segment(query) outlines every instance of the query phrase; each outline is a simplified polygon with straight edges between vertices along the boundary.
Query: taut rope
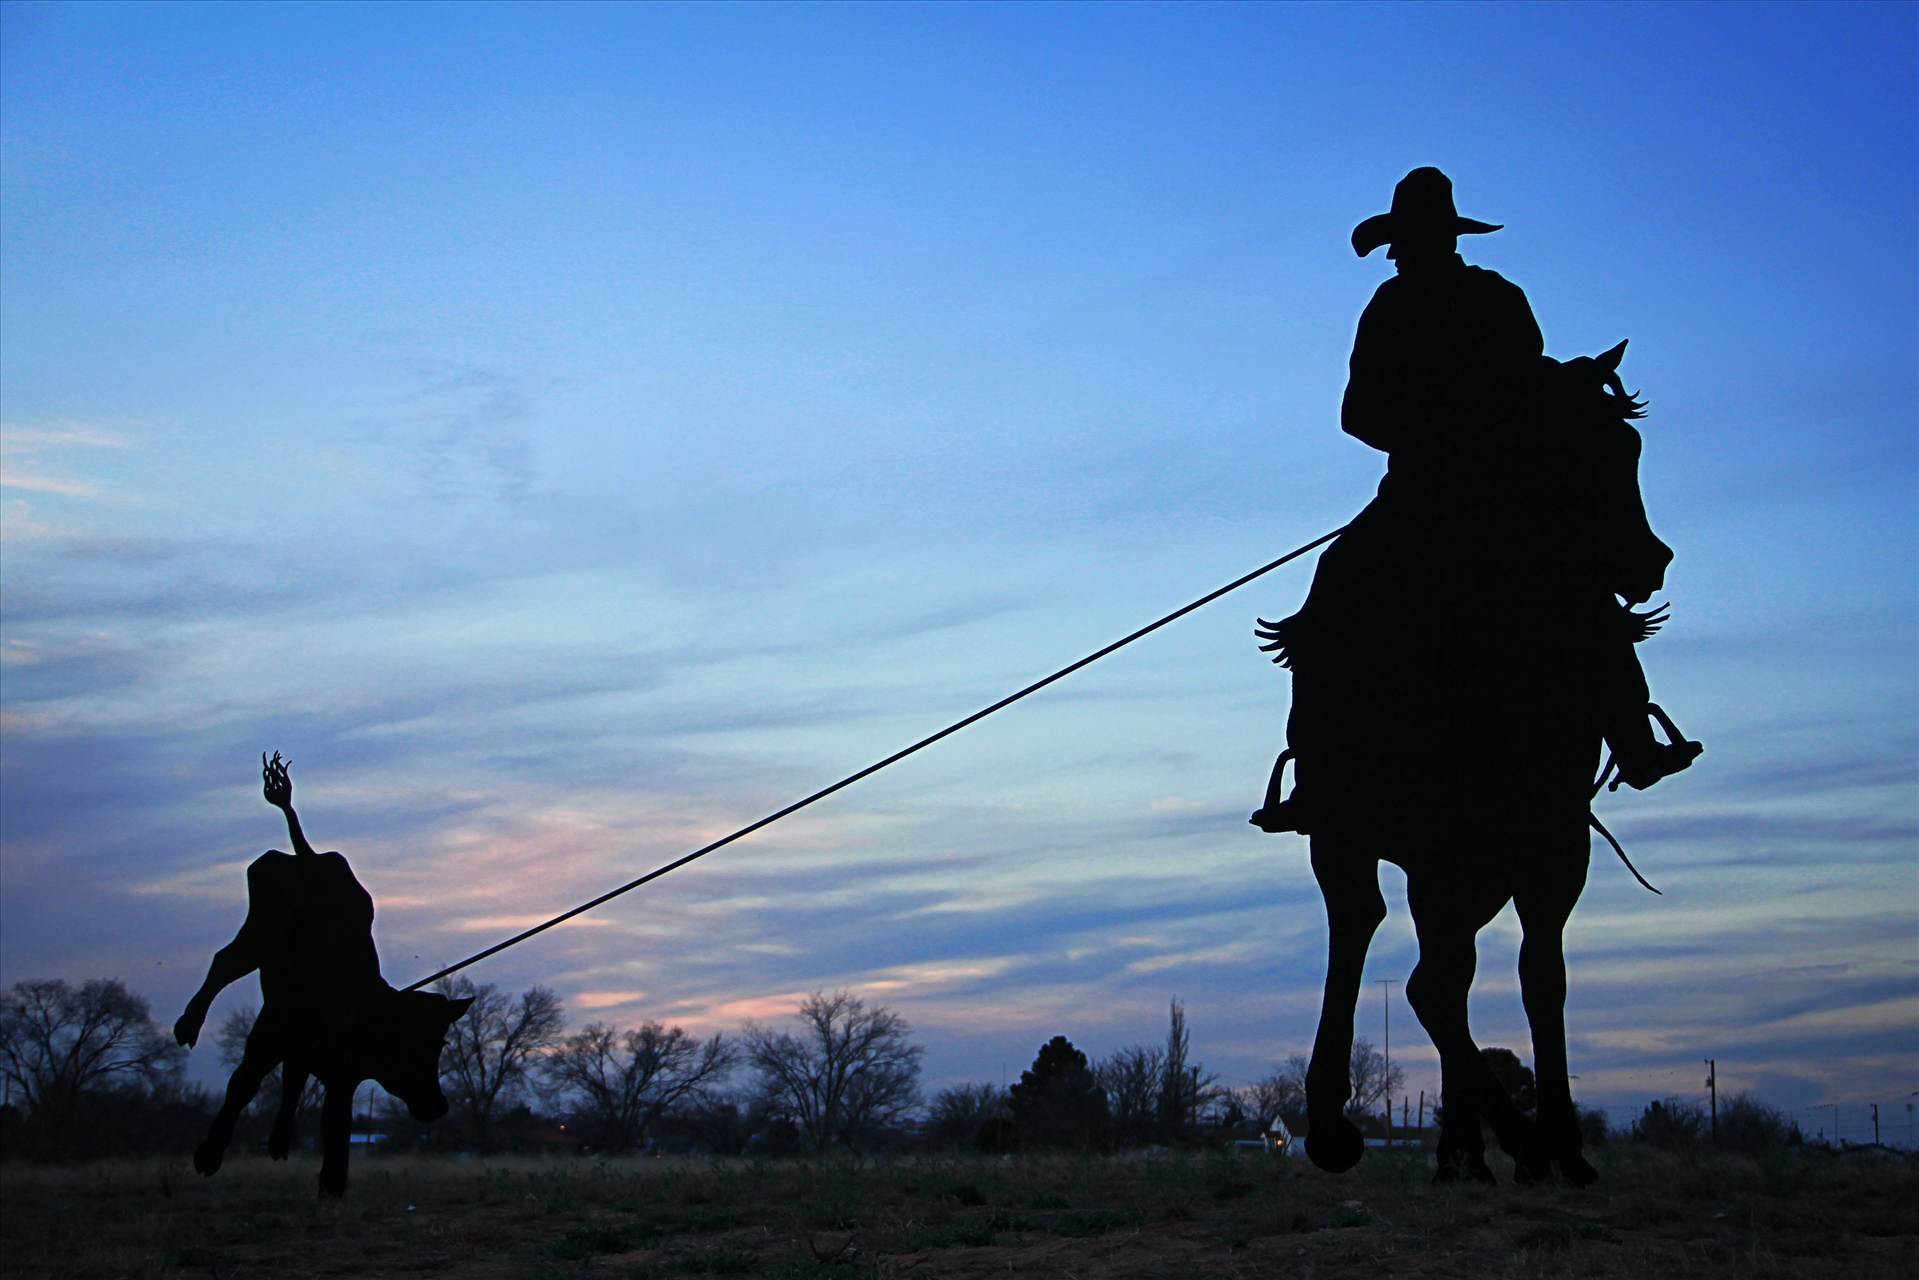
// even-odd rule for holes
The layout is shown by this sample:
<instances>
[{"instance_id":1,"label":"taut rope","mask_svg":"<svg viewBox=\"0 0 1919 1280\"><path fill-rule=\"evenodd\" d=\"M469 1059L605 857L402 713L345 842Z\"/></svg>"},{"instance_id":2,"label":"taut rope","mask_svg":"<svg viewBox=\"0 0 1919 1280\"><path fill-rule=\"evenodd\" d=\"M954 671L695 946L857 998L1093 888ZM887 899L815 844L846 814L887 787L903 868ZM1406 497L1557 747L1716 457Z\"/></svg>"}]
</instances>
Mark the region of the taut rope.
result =
<instances>
[{"instance_id":1,"label":"taut rope","mask_svg":"<svg viewBox=\"0 0 1919 1280\"><path fill-rule=\"evenodd\" d=\"M963 729L1319 547L1337 537L1347 526L1342 526L1311 541L988 706L781 809L627 883L411 984L406 990L417 990L650 882L831 795Z\"/></svg>"}]
</instances>

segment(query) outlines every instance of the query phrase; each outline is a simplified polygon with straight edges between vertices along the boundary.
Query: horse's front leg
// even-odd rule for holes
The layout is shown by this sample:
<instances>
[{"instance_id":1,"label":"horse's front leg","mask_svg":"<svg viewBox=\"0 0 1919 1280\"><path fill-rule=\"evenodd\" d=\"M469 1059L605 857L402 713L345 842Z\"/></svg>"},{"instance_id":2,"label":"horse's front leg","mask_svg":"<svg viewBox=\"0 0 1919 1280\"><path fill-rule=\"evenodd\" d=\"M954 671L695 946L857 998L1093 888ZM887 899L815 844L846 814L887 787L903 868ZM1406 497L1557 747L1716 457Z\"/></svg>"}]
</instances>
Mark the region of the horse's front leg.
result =
<instances>
[{"instance_id":1,"label":"horse's front leg","mask_svg":"<svg viewBox=\"0 0 1919 1280\"><path fill-rule=\"evenodd\" d=\"M1316 834L1310 843L1313 870L1324 900L1328 919L1328 959L1322 1008L1306 1082L1308 1113L1307 1153L1316 1166L1331 1172L1344 1172L1358 1162L1364 1151L1363 1137L1344 1111L1351 1094L1351 1062L1355 1010L1362 987L1364 963L1372 938L1387 912L1378 884L1377 857L1348 838Z\"/></svg>"},{"instance_id":2,"label":"horse's front leg","mask_svg":"<svg viewBox=\"0 0 1919 1280\"><path fill-rule=\"evenodd\" d=\"M1589 835L1582 827L1575 839L1567 838L1563 846L1549 849L1520 884L1514 899L1523 931L1519 968L1522 997L1531 1030L1538 1101L1537 1127L1545 1158L1575 1186L1589 1186L1599 1175L1581 1154L1582 1138L1570 1093L1568 1054L1564 1019L1567 985L1563 938L1567 921L1587 881L1590 853Z\"/></svg>"},{"instance_id":3,"label":"horse's front leg","mask_svg":"<svg viewBox=\"0 0 1919 1280\"><path fill-rule=\"evenodd\" d=\"M343 1196L346 1188L350 1140L351 1117L355 1086L340 1087L327 1082L321 1118L322 1167L319 1176L320 1195L331 1197Z\"/></svg>"},{"instance_id":4,"label":"horse's front leg","mask_svg":"<svg viewBox=\"0 0 1919 1280\"><path fill-rule=\"evenodd\" d=\"M1481 1111L1490 1104L1516 1144L1526 1146L1523 1122L1508 1104L1503 1113L1497 1112L1496 1087L1471 1036L1468 1020L1468 998L1476 967L1476 934L1507 901L1504 891L1465 867L1449 866L1436 872L1429 867L1408 870L1408 898L1419 942L1419 960L1406 985L1406 997L1440 1054L1443 1114L1438 1152L1438 1180L1447 1181L1463 1177L1486 1182L1496 1181L1485 1161Z\"/></svg>"}]
</instances>

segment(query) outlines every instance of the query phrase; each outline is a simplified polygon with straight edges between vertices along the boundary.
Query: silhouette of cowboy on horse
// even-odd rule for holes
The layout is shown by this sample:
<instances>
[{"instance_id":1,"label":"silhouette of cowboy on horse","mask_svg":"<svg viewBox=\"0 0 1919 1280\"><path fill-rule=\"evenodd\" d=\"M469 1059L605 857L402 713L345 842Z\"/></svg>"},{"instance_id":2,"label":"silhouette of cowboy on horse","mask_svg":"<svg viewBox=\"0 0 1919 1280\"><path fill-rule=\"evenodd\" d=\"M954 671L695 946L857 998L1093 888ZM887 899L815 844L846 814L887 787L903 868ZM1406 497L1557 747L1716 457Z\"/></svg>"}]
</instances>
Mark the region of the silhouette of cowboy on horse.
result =
<instances>
[{"instance_id":1,"label":"silhouette of cowboy on horse","mask_svg":"<svg viewBox=\"0 0 1919 1280\"><path fill-rule=\"evenodd\" d=\"M1259 621L1261 645L1297 677L1288 734L1265 804L1250 820L1266 832L1310 831L1320 808L1340 802L1315 785L1315 765L1337 757L1409 757L1449 750L1473 771L1498 771L1498 752L1524 748L1510 741L1432 741L1435 727L1472 725L1461 704L1499 685L1560 690L1588 700L1623 783L1640 790L1688 766L1701 753L1652 702L1634 647L1664 622L1661 611L1632 612L1659 588L1672 553L1647 527L1637 488L1638 434L1625 424L1643 413L1616 373L1625 343L1597 358L1552 360L1524 292L1495 272L1466 264L1457 252L1457 237L1502 229L1456 213L1451 181L1437 168L1415 168L1396 186L1391 210L1360 222L1351 241L1362 258L1384 243L1398 274L1381 285L1359 319L1342 410L1343 430L1389 456L1377 496L1323 555L1305 606L1278 624ZM1300 768L1295 794L1282 800L1287 761ZM1496 589L1503 611L1489 615L1484 600ZM1658 719L1671 740L1657 741L1649 720ZM1531 670L1544 662L1559 668L1550 678Z\"/></svg>"}]
</instances>

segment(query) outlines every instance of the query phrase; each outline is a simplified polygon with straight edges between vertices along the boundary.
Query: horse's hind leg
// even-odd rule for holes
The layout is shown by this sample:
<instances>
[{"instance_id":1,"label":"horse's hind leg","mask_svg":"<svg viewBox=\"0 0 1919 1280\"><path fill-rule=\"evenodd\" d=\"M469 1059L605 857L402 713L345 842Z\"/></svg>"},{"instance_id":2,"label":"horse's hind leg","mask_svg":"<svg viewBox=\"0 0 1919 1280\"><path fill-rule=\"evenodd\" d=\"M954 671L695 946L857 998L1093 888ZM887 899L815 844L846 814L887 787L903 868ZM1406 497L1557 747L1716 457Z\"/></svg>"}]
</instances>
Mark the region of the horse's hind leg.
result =
<instances>
[{"instance_id":1,"label":"horse's hind leg","mask_svg":"<svg viewBox=\"0 0 1919 1280\"><path fill-rule=\"evenodd\" d=\"M1378 860L1343 838L1316 835L1312 839L1312 866L1326 906L1329 930L1327 974L1320 1018L1306 1082L1309 1126L1305 1144L1310 1159L1322 1169L1340 1173L1355 1165L1364 1153L1363 1137L1343 1111L1351 1095L1350 1067L1355 1011L1362 984L1365 959L1371 940L1387 911L1378 886Z\"/></svg>"},{"instance_id":2,"label":"horse's hind leg","mask_svg":"<svg viewBox=\"0 0 1919 1280\"><path fill-rule=\"evenodd\" d=\"M1557 1170L1576 1186L1590 1185L1599 1175L1581 1154L1582 1138L1570 1093L1568 1056L1564 1018L1567 984L1563 942L1566 923L1585 885L1589 866L1589 837L1583 828L1562 847L1551 848L1524 879L1514 897L1523 931L1519 968L1522 996L1532 1034L1538 1099L1537 1126L1545 1156Z\"/></svg>"},{"instance_id":3,"label":"horse's hind leg","mask_svg":"<svg viewBox=\"0 0 1919 1280\"><path fill-rule=\"evenodd\" d=\"M1507 901L1503 888L1461 866L1436 873L1428 868L1408 871L1408 897L1419 941L1420 958L1405 987L1408 1000L1438 1050L1441 1059L1443 1115L1438 1153L1438 1180L1465 1178L1488 1182L1496 1181L1485 1161L1481 1122L1482 1108L1489 1108L1504 1130L1501 1144L1527 1145L1524 1122L1510 1106L1498 1108L1496 1084L1488 1091L1489 1073L1471 1037L1467 1014L1468 997L1476 966L1476 934Z\"/></svg>"}]
</instances>

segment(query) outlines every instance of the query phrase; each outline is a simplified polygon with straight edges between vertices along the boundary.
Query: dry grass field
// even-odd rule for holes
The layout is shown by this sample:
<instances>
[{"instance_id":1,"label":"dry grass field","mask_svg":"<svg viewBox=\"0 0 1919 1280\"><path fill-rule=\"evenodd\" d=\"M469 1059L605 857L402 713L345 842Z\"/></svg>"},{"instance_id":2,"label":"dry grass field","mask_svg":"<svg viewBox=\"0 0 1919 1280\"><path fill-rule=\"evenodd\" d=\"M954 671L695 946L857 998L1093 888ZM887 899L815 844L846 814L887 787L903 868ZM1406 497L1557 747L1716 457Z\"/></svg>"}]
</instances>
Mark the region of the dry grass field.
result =
<instances>
[{"instance_id":1,"label":"dry grass field","mask_svg":"<svg viewBox=\"0 0 1919 1280\"><path fill-rule=\"evenodd\" d=\"M56 1168L9 1165L0 1175L0 1268L17 1277L463 1277L535 1280L743 1275L851 1280L887 1277L1142 1277L1506 1276L1909 1277L1919 1273L1919 1162L1886 1153L1782 1153L1762 1159L1675 1156L1616 1146L1598 1153L1604 1180L1597 1189L1432 1186L1425 1156L1374 1151L1354 1174L1329 1178L1302 1161L1217 1152L1084 1158L941 1158L799 1161L673 1159L501 1161L358 1158L345 1202L317 1201L312 1160L235 1159L215 1180L199 1180L183 1160Z\"/></svg>"}]
</instances>

